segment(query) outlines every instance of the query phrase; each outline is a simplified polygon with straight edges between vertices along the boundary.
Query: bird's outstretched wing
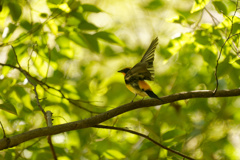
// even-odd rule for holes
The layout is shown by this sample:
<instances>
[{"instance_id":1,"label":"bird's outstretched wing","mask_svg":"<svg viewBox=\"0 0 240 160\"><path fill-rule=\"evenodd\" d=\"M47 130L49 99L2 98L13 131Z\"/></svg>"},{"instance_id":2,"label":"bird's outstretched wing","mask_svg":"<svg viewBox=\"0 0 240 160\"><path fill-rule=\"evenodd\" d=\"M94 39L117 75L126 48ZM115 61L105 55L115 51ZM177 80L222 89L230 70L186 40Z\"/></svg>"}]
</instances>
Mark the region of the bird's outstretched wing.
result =
<instances>
[{"instance_id":1,"label":"bird's outstretched wing","mask_svg":"<svg viewBox=\"0 0 240 160\"><path fill-rule=\"evenodd\" d=\"M156 37L151 43L149 47L143 57L140 62L136 64L133 68L129 70L125 77L126 80L131 80L129 79L135 80L133 79L142 80L154 80L154 67L153 69L154 54L156 47L158 43L158 37Z\"/></svg>"}]
</instances>

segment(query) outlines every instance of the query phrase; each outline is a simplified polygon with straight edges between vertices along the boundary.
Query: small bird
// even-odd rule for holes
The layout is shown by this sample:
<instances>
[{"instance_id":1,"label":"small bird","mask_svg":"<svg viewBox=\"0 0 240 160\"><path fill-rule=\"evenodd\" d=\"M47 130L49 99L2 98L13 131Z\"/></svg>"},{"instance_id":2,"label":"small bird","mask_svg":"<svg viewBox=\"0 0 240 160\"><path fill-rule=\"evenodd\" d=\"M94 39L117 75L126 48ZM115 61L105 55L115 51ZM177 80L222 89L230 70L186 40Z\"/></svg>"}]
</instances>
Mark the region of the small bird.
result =
<instances>
[{"instance_id":1,"label":"small bird","mask_svg":"<svg viewBox=\"0 0 240 160\"><path fill-rule=\"evenodd\" d=\"M139 63L137 63L134 67L130 68L125 68L117 72L123 73L126 85L126 86L129 90L135 94L135 96L132 101L133 103L133 101L137 95L142 96L144 100L145 95L146 96L150 96L149 97L158 99L162 101L164 101L158 97L152 90L151 87L143 80L148 80L153 81L154 79L154 67L153 69L154 54L156 47L158 43L158 37L156 37L151 43L149 47Z\"/></svg>"}]
</instances>

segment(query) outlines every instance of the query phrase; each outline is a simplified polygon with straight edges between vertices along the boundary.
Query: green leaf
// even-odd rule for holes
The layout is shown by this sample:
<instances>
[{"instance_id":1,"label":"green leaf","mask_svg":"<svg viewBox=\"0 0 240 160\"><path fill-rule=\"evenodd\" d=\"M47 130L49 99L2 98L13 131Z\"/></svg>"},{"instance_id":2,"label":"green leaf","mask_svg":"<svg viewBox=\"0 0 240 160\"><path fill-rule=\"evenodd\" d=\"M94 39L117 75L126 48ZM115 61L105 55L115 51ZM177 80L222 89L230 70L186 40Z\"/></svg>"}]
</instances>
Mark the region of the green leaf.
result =
<instances>
[{"instance_id":1,"label":"green leaf","mask_svg":"<svg viewBox=\"0 0 240 160\"><path fill-rule=\"evenodd\" d=\"M24 28L25 30L29 31L32 27L32 26L27 20L23 20L20 22L20 26Z\"/></svg>"},{"instance_id":2,"label":"green leaf","mask_svg":"<svg viewBox=\"0 0 240 160\"><path fill-rule=\"evenodd\" d=\"M74 26L75 27L80 24L80 19L76 17L72 16L71 16L67 18L67 25L70 26Z\"/></svg>"},{"instance_id":3,"label":"green leaf","mask_svg":"<svg viewBox=\"0 0 240 160\"><path fill-rule=\"evenodd\" d=\"M207 62L210 66L214 67L216 64L215 65L217 57L216 54L215 54L210 50L206 48L207 49L203 49L201 52L201 56L202 55L206 63Z\"/></svg>"},{"instance_id":4,"label":"green leaf","mask_svg":"<svg viewBox=\"0 0 240 160\"><path fill-rule=\"evenodd\" d=\"M223 13L225 15L229 14L228 13L227 7L226 6L222 1L218 0L216 1L214 1L212 2L214 6L219 13Z\"/></svg>"},{"instance_id":5,"label":"green leaf","mask_svg":"<svg viewBox=\"0 0 240 160\"><path fill-rule=\"evenodd\" d=\"M86 21L82 21L78 26L79 29L84 30L96 30L99 28L93 24Z\"/></svg>"},{"instance_id":6,"label":"green leaf","mask_svg":"<svg viewBox=\"0 0 240 160\"><path fill-rule=\"evenodd\" d=\"M13 105L9 102L5 102L2 104L0 104L0 109L4 110L15 115L17 115L17 112L14 106L15 105Z\"/></svg>"},{"instance_id":7,"label":"green leaf","mask_svg":"<svg viewBox=\"0 0 240 160\"><path fill-rule=\"evenodd\" d=\"M6 64L10 64L14 66L15 66L17 62L16 63L16 59L13 51L12 48L8 53L8 58Z\"/></svg>"},{"instance_id":8,"label":"green leaf","mask_svg":"<svg viewBox=\"0 0 240 160\"><path fill-rule=\"evenodd\" d=\"M5 77L4 78L0 80L0 93L4 93L4 90L7 89L12 86L13 79ZM10 68L8 67L3 67L6 68Z\"/></svg>"},{"instance_id":9,"label":"green leaf","mask_svg":"<svg viewBox=\"0 0 240 160\"><path fill-rule=\"evenodd\" d=\"M59 36L56 40L56 41L60 48L69 48L70 46L70 42L68 38L64 36Z\"/></svg>"},{"instance_id":10,"label":"green leaf","mask_svg":"<svg viewBox=\"0 0 240 160\"><path fill-rule=\"evenodd\" d=\"M181 15L179 15L168 19L167 21L170 22L175 23L184 24L185 21L186 23L186 19Z\"/></svg>"},{"instance_id":11,"label":"green leaf","mask_svg":"<svg viewBox=\"0 0 240 160\"><path fill-rule=\"evenodd\" d=\"M238 59L234 62L240 65L240 59Z\"/></svg>"},{"instance_id":12,"label":"green leaf","mask_svg":"<svg viewBox=\"0 0 240 160\"><path fill-rule=\"evenodd\" d=\"M77 10L80 6L81 5L80 1L72 0L70 0L67 2L69 7L70 7L71 11Z\"/></svg>"},{"instance_id":13,"label":"green leaf","mask_svg":"<svg viewBox=\"0 0 240 160\"><path fill-rule=\"evenodd\" d=\"M73 32L70 33L68 38L77 44L86 48L88 47L87 42L84 36L82 35L84 34Z\"/></svg>"},{"instance_id":14,"label":"green leaf","mask_svg":"<svg viewBox=\"0 0 240 160\"><path fill-rule=\"evenodd\" d=\"M49 17L48 16L48 14L46 13L42 13L41 12L40 17L45 18Z\"/></svg>"},{"instance_id":15,"label":"green leaf","mask_svg":"<svg viewBox=\"0 0 240 160\"><path fill-rule=\"evenodd\" d=\"M16 30L17 26L15 24L9 23L7 27L4 29L4 34L6 34L2 36L4 42L8 42L15 30Z\"/></svg>"},{"instance_id":16,"label":"green leaf","mask_svg":"<svg viewBox=\"0 0 240 160\"><path fill-rule=\"evenodd\" d=\"M99 52L99 47L98 42L95 36L88 34L83 34L87 41L87 43L89 47L89 49L95 52L99 53L100 51Z\"/></svg>"},{"instance_id":17,"label":"green leaf","mask_svg":"<svg viewBox=\"0 0 240 160\"><path fill-rule=\"evenodd\" d=\"M152 0L151 2L147 4L144 8L147 9L151 10L155 10L163 6L164 5L164 1L158 0Z\"/></svg>"},{"instance_id":18,"label":"green leaf","mask_svg":"<svg viewBox=\"0 0 240 160\"><path fill-rule=\"evenodd\" d=\"M118 37L111 33L102 31L103 32L99 32L94 35L98 38L100 38L108 42L113 43L120 44L118 45L124 46L124 44Z\"/></svg>"},{"instance_id":19,"label":"green leaf","mask_svg":"<svg viewBox=\"0 0 240 160\"><path fill-rule=\"evenodd\" d=\"M186 133L182 130L178 129L173 129L175 130L171 130L163 134L162 137L163 140L166 140L178 137L183 135L184 134Z\"/></svg>"},{"instance_id":20,"label":"green leaf","mask_svg":"<svg viewBox=\"0 0 240 160\"><path fill-rule=\"evenodd\" d=\"M206 45L210 44L210 40L209 36L205 35L205 32L203 31L196 31L195 36L194 34L195 39L195 43L196 42L202 45Z\"/></svg>"},{"instance_id":21,"label":"green leaf","mask_svg":"<svg viewBox=\"0 0 240 160\"><path fill-rule=\"evenodd\" d=\"M233 28L232 33L234 34L235 33L239 33L240 31L240 23L238 22L233 24Z\"/></svg>"},{"instance_id":22,"label":"green leaf","mask_svg":"<svg viewBox=\"0 0 240 160\"><path fill-rule=\"evenodd\" d=\"M239 69L232 68L232 69L229 73L230 78L238 87L240 84L239 76L235 76L238 75L239 75Z\"/></svg>"},{"instance_id":23,"label":"green leaf","mask_svg":"<svg viewBox=\"0 0 240 160\"><path fill-rule=\"evenodd\" d=\"M60 4L58 3L62 1L57 0L47 0L48 3L56 4Z\"/></svg>"},{"instance_id":24,"label":"green leaf","mask_svg":"<svg viewBox=\"0 0 240 160\"><path fill-rule=\"evenodd\" d=\"M82 7L85 12L93 12L97 13L103 11L94 5L88 4L83 4Z\"/></svg>"},{"instance_id":25,"label":"green leaf","mask_svg":"<svg viewBox=\"0 0 240 160\"><path fill-rule=\"evenodd\" d=\"M10 10L10 14L12 18L14 21L18 21L22 13L22 11L21 7L18 3L14 3L10 2L9 1L8 6Z\"/></svg>"},{"instance_id":26,"label":"green leaf","mask_svg":"<svg viewBox=\"0 0 240 160\"><path fill-rule=\"evenodd\" d=\"M193 13L201 10L208 4L210 0L195 0L194 4L190 12L191 13Z\"/></svg>"},{"instance_id":27,"label":"green leaf","mask_svg":"<svg viewBox=\"0 0 240 160\"><path fill-rule=\"evenodd\" d=\"M103 153L103 154L106 158L111 159L122 159L126 158L126 156L122 154L122 153L117 150L111 149L108 150Z\"/></svg>"}]
</instances>

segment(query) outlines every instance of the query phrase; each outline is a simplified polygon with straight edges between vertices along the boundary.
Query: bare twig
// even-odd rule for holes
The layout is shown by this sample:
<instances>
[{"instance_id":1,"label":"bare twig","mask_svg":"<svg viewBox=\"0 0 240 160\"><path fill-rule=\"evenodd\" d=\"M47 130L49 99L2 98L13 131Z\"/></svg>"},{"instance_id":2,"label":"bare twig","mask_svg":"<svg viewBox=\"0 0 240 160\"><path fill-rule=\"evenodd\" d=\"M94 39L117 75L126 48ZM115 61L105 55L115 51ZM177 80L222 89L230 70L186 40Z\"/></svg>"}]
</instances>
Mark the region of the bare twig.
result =
<instances>
[{"instance_id":1,"label":"bare twig","mask_svg":"<svg viewBox=\"0 0 240 160\"><path fill-rule=\"evenodd\" d=\"M35 88L33 89L35 94L35 99L36 97L37 104L43 114L44 114L46 120L46 113L42 107L39 101L39 99L36 87L38 86L36 85L32 86Z\"/></svg>"},{"instance_id":2,"label":"bare twig","mask_svg":"<svg viewBox=\"0 0 240 160\"><path fill-rule=\"evenodd\" d=\"M37 104L40 109L44 115L46 119L46 114L41 105L40 104L38 96L37 89L36 91L37 84L34 83L29 77L30 73L29 75L28 72L22 69L22 68L18 60L18 59L17 55L13 46L11 45L12 48L16 59L16 61L19 67L18 67L20 71L24 74L28 81L34 88L35 97L37 101Z\"/></svg>"},{"instance_id":3,"label":"bare twig","mask_svg":"<svg viewBox=\"0 0 240 160\"><path fill-rule=\"evenodd\" d=\"M148 136L138 132L131 130L130 130L126 128L115 127L111 126L100 125L96 125L92 127L106 129L111 129L116 130L123 131L134 134L135 135L137 135L145 138L146 139L150 140L150 141L164 149L168 150L168 151L178 155L184 158L186 158L190 160L194 160L194 159L186 155L175 150L169 148L161 144Z\"/></svg>"},{"instance_id":4,"label":"bare twig","mask_svg":"<svg viewBox=\"0 0 240 160\"><path fill-rule=\"evenodd\" d=\"M69 102L70 103L81 109L82 109L90 113L94 113L98 114L99 112L92 111L88 109L83 107L77 103L74 103L77 101L85 103L92 103L89 101L80 100L76 100L69 98L68 99L60 89L57 89L40 80L39 80L31 75L30 73L23 69L19 67L14 66L10 64L6 64L0 63L1 66L5 66L13 68L18 70L22 73L27 77L29 77L35 82L41 86L45 91L52 95L56 97L62 98L68 100ZM59 92L62 95L60 96L53 94L46 89L52 89ZM33 86L32 81L30 81L29 80L29 84L30 82Z\"/></svg>"},{"instance_id":5,"label":"bare twig","mask_svg":"<svg viewBox=\"0 0 240 160\"><path fill-rule=\"evenodd\" d=\"M205 6L204 11L205 9L211 18L212 18L214 25L218 25L216 24L220 23L217 18L213 16L210 12L209 10L208 12L208 10Z\"/></svg>"},{"instance_id":6,"label":"bare twig","mask_svg":"<svg viewBox=\"0 0 240 160\"><path fill-rule=\"evenodd\" d=\"M34 88L33 90L35 94L35 99L36 97L37 104L39 108L43 114L45 118L47 124L48 124L46 112L45 112L40 103L37 91L37 83L36 83L29 78L29 76L30 74L26 71L22 69L17 57L17 55L13 46L11 45L12 48L15 56L16 58L17 63L19 66L20 71L23 73L28 80L29 82ZM51 150L54 160L57 160L56 152L55 152L52 142L51 137L49 134L47 137L49 145L51 149Z\"/></svg>"},{"instance_id":7,"label":"bare twig","mask_svg":"<svg viewBox=\"0 0 240 160\"><path fill-rule=\"evenodd\" d=\"M221 47L217 60L217 62L215 67L215 71L214 75L215 73L216 86L213 92L214 95L216 92L217 92L219 83L218 81L218 77L217 73L218 71L219 60L220 60L223 49L223 48L230 38L234 36L232 35L233 27L234 18L238 9L237 10L238 4L238 0L237 0L236 7L236 9L232 17L233 18L231 18L227 16L226 16L231 22L231 26L230 31L227 37L227 38Z\"/></svg>"}]
</instances>

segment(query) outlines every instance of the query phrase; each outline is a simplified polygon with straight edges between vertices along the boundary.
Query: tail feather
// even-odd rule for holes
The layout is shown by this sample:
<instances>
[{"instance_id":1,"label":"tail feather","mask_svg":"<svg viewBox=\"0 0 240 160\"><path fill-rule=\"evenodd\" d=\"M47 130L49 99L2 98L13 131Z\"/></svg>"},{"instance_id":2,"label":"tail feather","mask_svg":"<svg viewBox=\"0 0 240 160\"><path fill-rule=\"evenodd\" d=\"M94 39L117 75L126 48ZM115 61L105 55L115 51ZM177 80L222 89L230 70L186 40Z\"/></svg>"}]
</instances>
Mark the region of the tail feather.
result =
<instances>
[{"instance_id":1,"label":"tail feather","mask_svg":"<svg viewBox=\"0 0 240 160\"><path fill-rule=\"evenodd\" d=\"M150 90L147 90L145 91L149 97L158 99L163 102L165 102L157 96L154 92Z\"/></svg>"}]
</instances>

